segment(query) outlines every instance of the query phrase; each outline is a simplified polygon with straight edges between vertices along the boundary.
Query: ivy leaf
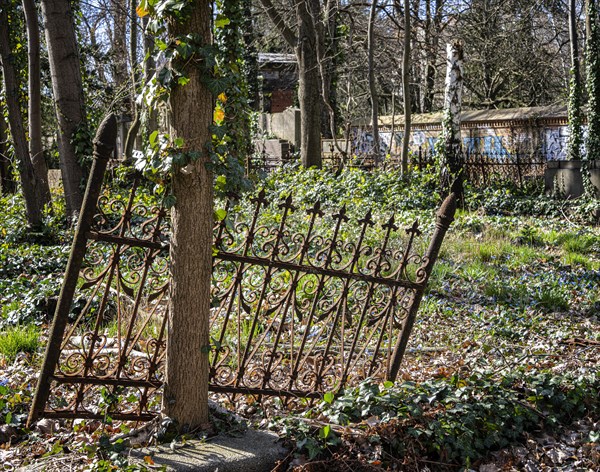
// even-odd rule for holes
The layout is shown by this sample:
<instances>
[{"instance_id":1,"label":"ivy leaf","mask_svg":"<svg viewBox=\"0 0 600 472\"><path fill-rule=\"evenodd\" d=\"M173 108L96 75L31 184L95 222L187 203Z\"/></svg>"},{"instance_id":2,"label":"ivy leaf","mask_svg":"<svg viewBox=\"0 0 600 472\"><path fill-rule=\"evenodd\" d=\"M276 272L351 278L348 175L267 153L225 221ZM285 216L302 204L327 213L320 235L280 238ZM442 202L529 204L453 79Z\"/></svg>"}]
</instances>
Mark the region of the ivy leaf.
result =
<instances>
[{"instance_id":1,"label":"ivy leaf","mask_svg":"<svg viewBox=\"0 0 600 472\"><path fill-rule=\"evenodd\" d=\"M176 202L176 197L173 195L166 195L163 201L165 208L170 208L174 206Z\"/></svg>"},{"instance_id":2,"label":"ivy leaf","mask_svg":"<svg viewBox=\"0 0 600 472\"><path fill-rule=\"evenodd\" d=\"M227 214L227 211L224 209L216 209L214 213L214 217L215 221L220 221L224 220Z\"/></svg>"},{"instance_id":3,"label":"ivy leaf","mask_svg":"<svg viewBox=\"0 0 600 472\"><path fill-rule=\"evenodd\" d=\"M224 110L220 108L217 108L214 110L214 114L213 118L214 122L220 124L223 120L225 116L225 114Z\"/></svg>"},{"instance_id":4,"label":"ivy leaf","mask_svg":"<svg viewBox=\"0 0 600 472\"><path fill-rule=\"evenodd\" d=\"M168 86L171 81L172 77L172 71L167 67L163 67L159 73L158 75L158 79L159 83L164 86Z\"/></svg>"},{"instance_id":5,"label":"ivy leaf","mask_svg":"<svg viewBox=\"0 0 600 472\"><path fill-rule=\"evenodd\" d=\"M215 28L219 29L224 27L230 24L231 20L223 15L219 14L216 19L214 24Z\"/></svg>"},{"instance_id":6,"label":"ivy leaf","mask_svg":"<svg viewBox=\"0 0 600 472\"><path fill-rule=\"evenodd\" d=\"M319 431L319 437L322 439L327 439L331 433L331 426L329 425L324 425Z\"/></svg>"},{"instance_id":7,"label":"ivy leaf","mask_svg":"<svg viewBox=\"0 0 600 472\"><path fill-rule=\"evenodd\" d=\"M331 404L333 403L334 397L333 393L329 392L328 392L324 394L323 399L326 403Z\"/></svg>"},{"instance_id":8,"label":"ivy leaf","mask_svg":"<svg viewBox=\"0 0 600 472\"><path fill-rule=\"evenodd\" d=\"M184 139L181 137L177 137L174 141L174 146L178 148L182 148L184 145Z\"/></svg>"},{"instance_id":9,"label":"ivy leaf","mask_svg":"<svg viewBox=\"0 0 600 472\"><path fill-rule=\"evenodd\" d=\"M216 185L215 185L217 189L222 189L226 188L227 180L225 176L223 175L219 175L216 179Z\"/></svg>"},{"instance_id":10,"label":"ivy leaf","mask_svg":"<svg viewBox=\"0 0 600 472\"><path fill-rule=\"evenodd\" d=\"M137 8L136 9L136 13L141 19L149 14L147 7L148 6L146 0L141 0Z\"/></svg>"},{"instance_id":11,"label":"ivy leaf","mask_svg":"<svg viewBox=\"0 0 600 472\"><path fill-rule=\"evenodd\" d=\"M157 132L156 130L152 132L149 137L149 141L152 148L156 147L158 135L158 130Z\"/></svg>"},{"instance_id":12,"label":"ivy leaf","mask_svg":"<svg viewBox=\"0 0 600 472\"><path fill-rule=\"evenodd\" d=\"M161 51L163 51L167 49L168 47L167 43L163 41L160 39L156 38L155 40L155 44L157 48Z\"/></svg>"}]
</instances>

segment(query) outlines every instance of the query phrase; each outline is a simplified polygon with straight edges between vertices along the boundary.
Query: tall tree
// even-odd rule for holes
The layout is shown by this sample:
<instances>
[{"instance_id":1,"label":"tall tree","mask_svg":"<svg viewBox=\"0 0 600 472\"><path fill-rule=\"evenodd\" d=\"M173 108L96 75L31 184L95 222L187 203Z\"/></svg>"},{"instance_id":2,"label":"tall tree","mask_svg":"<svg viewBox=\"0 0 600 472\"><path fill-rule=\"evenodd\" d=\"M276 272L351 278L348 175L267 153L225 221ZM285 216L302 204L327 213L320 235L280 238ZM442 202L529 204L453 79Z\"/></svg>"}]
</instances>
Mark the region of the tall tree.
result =
<instances>
[{"instance_id":1,"label":"tall tree","mask_svg":"<svg viewBox=\"0 0 600 472\"><path fill-rule=\"evenodd\" d=\"M375 25L377 9L377 0L372 0L370 8L369 18L367 32L367 38L368 74L369 90L371 105L371 116L373 143L373 148L372 150L375 162L378 163L381 159L381 155L379 131L379 104L377 87L375 73L375 64L374 60L375 54Z\"/></svg>"},{"instance_id":2,"label":"tall tree","mask_svg":"<svg viewBox=\"0 0 600 472\"><path fill-rule=\"evenodd\" d=\"M86 116L78 49L76 40L73 11L69 0L42 0L42 10L45 23L45 32L50 68L56 115L59 128L58 133L58 145L60 157L60 166L65 195L66 209L68 218L74 218L79 211L81 206L83 195L82 185L84 174L77 151L77 132L86 127Z\"/></svg>"},{"instance_id":3,"label":"tall tree","mask_svg":"<svg viewBox=\"0 0 600 472\"><path fill-rule=\"evenodd\" d=\"M465 10L454 16L448 34L461 39L468 49L469 59L465 64L465 105L479 109L535 106L554 103L564 90L564 76L562 67L558 62L563 51L556 49L556 33L552 31L547 16L552 12L544 11L547 4L559 5L563 2L532 2L525 0L469 0L461 4ZM559 16L561 27L567 25L566 18ZM561 38L561 43L567 38Z\"/></svg>"},{"instance_id":4,"label":"tall tree","mask_svg":"<svg viewBox=\"0 0 600 472\"><path fill-rule=\"evenodd\" d=\"M425 18L424 35L425 58L426 62L425 69L425 75L423 97L423 112L428 113L432 112L434 108L434 101L436 85L437 69L437 61L439 45L439 39L441 35L444 0L435 0L432 5L432 0L425 0Z\"/></svg>"},{"instance_id":5,"label":"tall tree","mask_svg":"<svg viewBox=\"0 0 600 472\"><path fill-rule=\"evenodd\" d=\"M50 191L48 181L48 171L44 155L42 143L41 110L41 85L39 24L37 11L34 0L22 0L25 17L28 42L28 87L29 97L28 116L29 138L29 150L43 202L45 205L51 201Z\"/></svg>"},{"instance_id":6,"label":"tall tree","mask_svg":"<svg viewBox=\"0 0 600 472\"><path fill-rule=\"evenodd\" d=\"M408 162L409 146L411 131L411 105L410 82L410 68L411 46L411 25L410 4L409 0L404 0L404 44L402 68L402 76L404 107L404 132L402 144L401 167L404 176L408 170Z\"/></svg>"},{"instance_id":7,"label":"tall tree","mask_svg":"<svg viewBox=\"0 0 600 472\"><path fill-rule=\"evenodd\" d=\"M440 141L442 149L440 150L441 182L442 195L448 195L451 191L456 194L457 201L461 202L463 197L463 170L461 158L461 133L460 128L462 104L463 74L463 46L459 41L447 44L447 66L445 96L443 127Z\"/></svg>"},{"instance_id":8,"label":"tall tree","mask_svg":"<svg viewBox=\"0 0 600 472\"><path fill-rule=\"evenodd\" d=\"M181 58L171 66L184 74L190 79L186 85L176 84L170 95L172 136L184 142L183 152L200 152L202 157L182 167L175 166L173 176L173 191L177 201L172 210L171 267L172 280L169 307L167 353L163 407L165 414L174 419L182 426L198 427L208 421L208 375L209 371L208 354L208 326L211 300L210 293L212 266L212 246L213 178L206 165L209 159L205 151L211 138L210 126L212 122L214 102L209 89L202 83L201 58L194 56L190 60ZM193 34L202 45L211 44L212 1L208 0L192 0L190 4L191 11L184 21L173 20L169 27L169 36L174 43L179 36Z\"/></svg>"},{"instance_id":9,"label":"tall tree","mask_svg":"<svg viewBox=\"0 0 600 472\"><path fill-rule=\"evenodd\" d=\"M299 0L295 2L295 12L296 26L295 31L290 27L281 14L274 6L271 0L260 0L274 26L280 33L290 48L294 50L297 58L299 75L298 92L298 98L301 114L301 161L305 167L321 167L321 110L322 106L321 83L317 53L318 47L318 28L322 28L321 21L321 9L319 0Z\"/></svg>"},{"instance_id":10,"label":"tall tree","mask_svg":"<svg viewBox=\"0 0 600 472\"><path fill-rule=\"evenodd\" d=\"M21 106L19 98L20 90L19 77L14 65L14 58L11 50L9 28L9 14L10 2L5 0L0 3L0 58L2 63L3 79L6 103L8 114L8 119L14 152L18 163L18 169L24 196L28 224L35 229L39 228L42 224L44 203L40 187L37 181L34 168L29 155Z\"/></svg>"},{"instance_id":11,"label":"tall tree","mask_svg":"<svg viewBox=\"0 0 600 472\"><path fill-rule=\"evenodd\" d=\"M5 195L14 193L16 190L16 186L12 176L12 166L8 154L8 130L3 113L0 113L0 194Z\"/></svg>"},{"instance_id":12,"label":"tall tree","mask_svg":"<svg viewBox=\"0 0 600 472\"><path fill-rule=\"evenodd\" d=\"M581 147L583 142L582 125L582 90L578 42L577 23L576 0L569 0L569 30L570 42L571 64L571 77L569 91L569 102L568 106L569 124L569 136L567 146L567 155L570 160L579 160L581 157Z\"/></svg>"},{"instance_id":13,"label":"tall tree","mask_svg":"<svg viewBox=\"0 0 600 472\"><path fill-rule=\"evenodd\" d=\"M586 8L587 12L586 17L589 30L586 45L586 60L587 78L588 102L588 133L586 147L587 151L586 153L587 159L591 160L600 158L600 31L598 11L598 0L587 0Z\"/></svg>"}]
</instances>

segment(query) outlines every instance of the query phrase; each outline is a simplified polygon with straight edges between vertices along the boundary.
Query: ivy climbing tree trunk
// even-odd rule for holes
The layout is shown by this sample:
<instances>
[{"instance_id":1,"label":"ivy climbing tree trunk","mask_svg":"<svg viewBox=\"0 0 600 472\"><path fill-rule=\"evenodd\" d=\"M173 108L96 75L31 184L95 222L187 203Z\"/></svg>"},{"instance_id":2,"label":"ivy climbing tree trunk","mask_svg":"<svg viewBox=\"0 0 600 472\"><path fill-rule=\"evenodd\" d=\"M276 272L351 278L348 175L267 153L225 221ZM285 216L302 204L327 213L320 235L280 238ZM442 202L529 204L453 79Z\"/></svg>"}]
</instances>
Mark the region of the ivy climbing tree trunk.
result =
<instances>
[{"instance_id":1,"label":"ivy climbing tree trunk","mask_svg":"<svg viewBox=\"0 0 600 472\"><path fill-rule=\"evenodd\" d=\"M18 163L18 169L25 201L27 221L30 227L37 229L42 225L43 210L44 204L40 188L36 179L34 168L29 155L23 119L19 99L20 88L19 80L12 56L9 35L8 1L1 1L0 6L0 57L2 64L4 90L10 130L14 152Z\"/></svg>"},{"instance_id":2,"label":"ivy climbing tree trunk","mask_svg":"<svg viewBox=\"0 0 600 472\"><path fill-rule=\"evenodd\" d=\"M79 212L83 196L83 183L84 173L78 159L77 149L78 139L77 132L83 130L86 126L85 108L79 57L74 26L74 17L69 0L41 0L42 8L53 92L58 125L58 146L60 158L60 165L65 197L67 217L73 219ZM87 133L83 133L84 139L88 139Z\"/></svg>"},{"instance_id":3,"label":"ivy climbing tree trunk","mask_svg":"<svg viewBox=\"0 0 600 472\"><path fill-rule=\"evenodd\" d=\"M176 201L172 211L171 266L172 280L169 307L167 353L163 407L165 414L177 421L181 428L203 426L208 420L208 378L209 372L208 353L209 349L208 330L212 265L212 245L213 177L206 167L207 160L206 149L211 137L209 127L212 122L214 102L210 92L202 82L198 57L186 64L172 64L179 70L184 70L190 81L185 85L176 85L170 96L172 112L171 120L173 137L184 142L182 152L198 151L202 156L181 168L176 166L173 171L173 190ZM194 34L205 44L211 44L212 1L208 0L192 0L191 5L191 14L184 22L170 25L169 34L172 40L181 35Z\"/></svg>"},{"instance_id":4,"label":"ivy climbing tree trunk","mask_svg":"<svg viewBox=\"0 0 600 472\"><path fill-rule=\"evenodd\" d=\"M580 70L577 25L576 0L569 0L569 31L570 43L571 63L568 112L568 120L569 136L567 144L567 155L569 160L577 160L581 159L581 147L583 142L582 129L582 91Z\"/></svg>"},{"instance_id":5,"label":"ivy climbing tree trunk","mask_svg":"<svg viewBox=\"0 0 600 472\"><path fill-rule=\"evenodd\" d=\"M586 155L588 160L600 159L600 28L598 24L598 0L588 0L586 4L587 10L587 22L589 30L586 47L586 58L588 101L588 126L587 149Z\"/></svg>"},{"instance_id":6,"label":"ivy climbing tree trunk","mask_svg":"<svg viewBox=\"0 0 600 472\"><path fill-rule=\"evenodd\" d=\"M39 187L43 205L50 203L51 198L48 180L48 171L44 156L42 143L41 114L41 85L39 24L37 11L34 0L22 0L26 23L28 43L28 80L29 102L28 112L29 144L30 157L34 167L36 180Z\"/></svg>"},{"instance_id":7,"label":"ivy climbing tree trunk","mask_svg":"<svg viewBox=\"0 0 600 472\"><path fill-rule=\"evenodd\" d=\"M16 186L12 176L12 167L11 162L8 156L8 131L5 119L4 118L3 113L0 113L0 195L6 195L16 193Z\"/></svg>"},{"instance_id":8,"label":"ivy climbing tree trunk","mask_svg":"<svg viewBox=\"0 0 600 472\"><path fill-rule=\"evenodd\" d=\"M461 203L463 196L463 170L461 158L461 143L460 120L463 83L463 46L459 41L447 44L447 69L445 87L444 117L442 125L441 147L438 151L440 159L441 185L442 195L446 197L451 191L456 194L457 200Z\"/></svg>"},{"instance_id":9,"label":"ivy climbing tree trunk","mask_svg":"<svg viewBox=\"0 0 600 472\"><path fill-rule=\"evenodd\" d=\"M377 5L377 0L372 0L370 9L367 33L367 41L368 73L369 92L371 104L371 120L373 143L373 157L376 164L380 162L381 158L381 150L379 132L379 116L378 112L379 104L375 72L374 56L375 54L375 40L374 33Z\"/></svg>"},{"instance_id":10,"label":"ivy climbing tree trunk","mask_svg":"<svg viewBox=\"0 0 600 472\"><path fill-rule=\"evenodd\" d=\"M410 82L410 67L411 45L411 25L410 0L404 0L404 46L403 57L402 78L404 106L404 131L402 145L401 166L402 174L406 175L408 168L408 159L411 130L411 105Z\"/></svg>"}]
</instances>

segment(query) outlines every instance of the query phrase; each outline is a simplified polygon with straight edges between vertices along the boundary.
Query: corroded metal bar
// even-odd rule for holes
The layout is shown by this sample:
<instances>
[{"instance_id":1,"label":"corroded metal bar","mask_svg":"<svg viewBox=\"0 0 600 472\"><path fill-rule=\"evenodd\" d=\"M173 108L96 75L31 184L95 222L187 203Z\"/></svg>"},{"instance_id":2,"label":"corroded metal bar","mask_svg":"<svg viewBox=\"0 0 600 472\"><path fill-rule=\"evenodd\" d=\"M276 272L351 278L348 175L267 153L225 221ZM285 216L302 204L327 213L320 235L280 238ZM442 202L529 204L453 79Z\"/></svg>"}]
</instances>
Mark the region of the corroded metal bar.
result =
<instances>
[{"instance_id":1,"label":"corroded metal bar","mask_svg":"<svg viewBox=\"0 0 600 472\"><path fill-rule=\"evenodd\" d=\"M54 372L60 353L60 348L67 322L81 267L86 251L87 240L86 234L90 229L100 193L107 164L116 145L117 123L114 114L109 114L100 125L94 140L94 158L78 222L64 279L51 328L43 366L39 377L33 402L26 425L30 427L35 422L44 408L49 396L50 378Z\"/></svg>"},{"instance_id":2,"label":"corroded metal bar","mask_svg":"<svg viewBox=\"0 0 600 472\"><path fill-rule=\"evenodd\" d=\"M158 388L162 386L162 382L149 380L137 380L122 378L107 378L87 376L63 376L53 375L50 379L51 381L55 381L60 384L78 384L101 385L105 385L131 387Z\"/></svg>"},{"instance_id":3,"label":"corroded metal bar","mask_svg":"<svg viewBox=\"0 0 600 472\"><path fill-rule=\"evenodd\" d=\"M229 386L221 386L213 384L209 384L209 390L216 393L230 393L237 394L260 395L265 395L286 397L307 398L321 398L323 392L313 391L306 391L294 389L286 389L284 390L269 388L233 387Z\"/></svg>"},{"instance_id":4,"label":"corroded metal bar","mask_svg":"<svg viewBox=\"0 0 600 472\"><path fill-rule=\"evenodd\" d=\"M151 240L146 240L128 237L124 237L91 231L86 234L86 238L91 240L110 243L132 247L148 248L158 250L168 250L170 245Z\"/></svg>"},{"instance_id":5,"label":"corroded metal bar","mask_svg":"<svg viewBox=\"0 0 600 472\"><path fill-rule=\"evenodd\" d=\"M422 285L409 280L395 279L378 276L368 275L356 272L352 273L344 271L328 268L320 268L312 266L283 262L251 256L244 256L232 253L219 252L215 257L221 260L243 263L250 265L265 266L293 271L297 271L308 274L328 276L343 279L350 279L359 280L375 284L387 285L391 287L397 287L413 289L418 289Z\"/></svg>"},{"instance_id":6,"label":"corroded metal bar","mask_svg":"<svg viewBox=\"0 0 600 472\"><path fill-rule=\"evenodd\" d=\"M437 214L436 228L425 257L423 266L418 269L417 274L417 281L423 284L415 291L410 306L406 320L405 320L393 354L388 374L388 380L395 381L404 355L421 300L430 275L438 256L445 235L454 219L454 217L457 207L456 195L452 192L444 201Z\"/></svg>"}]
</instances>

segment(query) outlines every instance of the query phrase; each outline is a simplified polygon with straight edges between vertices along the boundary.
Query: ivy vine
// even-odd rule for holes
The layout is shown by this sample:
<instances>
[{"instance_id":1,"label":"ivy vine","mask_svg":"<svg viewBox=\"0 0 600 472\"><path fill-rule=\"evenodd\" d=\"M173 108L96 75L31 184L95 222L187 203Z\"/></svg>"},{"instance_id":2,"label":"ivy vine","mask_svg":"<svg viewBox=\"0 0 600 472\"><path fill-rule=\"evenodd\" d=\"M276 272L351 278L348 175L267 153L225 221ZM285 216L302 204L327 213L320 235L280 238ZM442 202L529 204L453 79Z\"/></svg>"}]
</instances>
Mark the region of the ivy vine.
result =
<instances>
[{"instance_id":1,"label":"ivy vine","mask_svg":"<svg viewBox=\"0 0 600 472\"><path fill-rule=\"evenodd\" d=\"M149 16L147 29L155 38L153 54L157 64L162 64L152 79L143 89L140 99L149 110L158 110L165 106L173 89L188 84L190 67L199 67L201 80L215 98L213 122L210 128L212 138L204 150L199 149L189 150L182 138L169 135L164 129L151 133L147 145L147 152L135 162L136 167L160 185L167 185L175 168L183 167L195 161L208 152L209 160L207 167L214 172L216 195L236 193L247 188L249 183L245 176L245 160L250 151L251 112L248 103L247 85L243 55L243 40L240 26L243 21L242 2L219 0L215 4L218 12L213 22L214 44L206 44L200 34L190 33L173 36L167 34L167 25L179 25L185 23L191 12L193 0L141 0L136 11L140 17ZM174 198L168 197L165 203L174 204Z\"/></svg>"},{"instance_id":2,"label":"ivy vine","mask_svg":"<svg viewBox=\"0 0 600 472\"><path fill-rule=\"evenodd\" d=\"M583 142L582 124L583 120L581 108L582 104L582 96L581 83L577 80L575 69L571 67L570 76L568 112L568 120L569 136L567 144L567 155L569 160L579 160L581 157L581 149Z\"/></svg>"}]
</instances>

